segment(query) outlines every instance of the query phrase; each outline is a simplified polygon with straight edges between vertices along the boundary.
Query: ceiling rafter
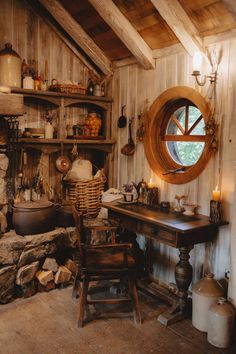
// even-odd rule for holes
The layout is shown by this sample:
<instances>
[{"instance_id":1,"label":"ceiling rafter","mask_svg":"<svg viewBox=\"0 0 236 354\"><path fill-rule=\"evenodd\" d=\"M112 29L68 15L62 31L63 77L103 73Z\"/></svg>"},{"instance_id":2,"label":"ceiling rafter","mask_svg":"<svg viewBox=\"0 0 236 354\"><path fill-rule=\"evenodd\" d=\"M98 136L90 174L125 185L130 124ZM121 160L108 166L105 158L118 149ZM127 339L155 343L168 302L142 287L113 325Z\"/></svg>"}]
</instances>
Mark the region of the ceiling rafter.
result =
<instances>
[{"instance_id":1,"label":"ceiling rafter","mask_svg":"<svg viewBox=\"0 0 236 354\"><path fill-rule=\"evenodd\" d=\"M235 0L222 0L227 9L233 17L235 21L236 19L236 4Z\"/></svg>"},{"instance_id":2,"label":"ceiling rafter","mask_svg":"<svg viewBox=\"0 0 236 354\"><path fill-rule=\"evenodd\" d=\"M127 47L141 65L146 69L153 69L155 66L155 61L153 58L152 50L151 49L135 29L114 3L110 0L102 1L104 0L89 0L89 1L107 24L108 24L120 39Z\"/></svg>"},{"instance_id":3,"label":"ceiling rafter","mask_svg":"<svg viewBox=\"0 0 236 354\"><path fill-rule=\"evenodd\" d=\"M109 59L105 56L104 52L100 49L77 22L65 9L57 0L38 0L50 13L59 24L84 51L103 73L110 76L113 72L112 68L112 64Z\"/></svg>"},{"instance_id":4,"label":"ceiling rafter","mask_svg":"<svg viewBox=\"0 0 236 354\"><path fill-rule=\"evenodd\" d=\"M205 50L203 45L203 41L198 31L179 2L176 0L151 0L152 3L180 41L183 46L188 53L193 56L196 51L200 51L204 54Z\"/></svg>"}]
</instances>

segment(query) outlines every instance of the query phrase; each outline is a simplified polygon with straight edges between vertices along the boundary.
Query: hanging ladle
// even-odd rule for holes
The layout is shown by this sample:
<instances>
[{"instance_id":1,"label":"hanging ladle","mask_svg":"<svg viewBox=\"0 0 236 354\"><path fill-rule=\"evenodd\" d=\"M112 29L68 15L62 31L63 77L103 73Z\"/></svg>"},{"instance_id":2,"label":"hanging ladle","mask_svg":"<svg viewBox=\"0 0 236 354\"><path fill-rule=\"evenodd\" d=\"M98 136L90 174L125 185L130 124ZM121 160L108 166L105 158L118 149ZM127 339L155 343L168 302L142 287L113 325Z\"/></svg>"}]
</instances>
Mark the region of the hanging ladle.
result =
<instances>
[{"instance_id":1,"label":"hanging ladle","mask_svg":"<svg viewBox=\"0 0 236 354\"><path fill-rule=\"evenodd\" d=\"M128 143L124 146L122 147L121 152L123 154L129 156L134 154L135 150L135 145L133 140L132 137L131 131L132 119L130 119L129 122L129 136Z\"/></svg>"},{"instance_id":2,"label":"hanging ladle","mask_svg":"<svg viewBox=\"0 0 236 354\"><path fill-rule=\"evenodd\" d=\"M127 123L127 118L125 117L123 112L125 107L127 106L124 106L126 105L122 106L121 113L121 115L118 119L118 127L121 128L125 127Z\"/></svg>"}]
</instances>

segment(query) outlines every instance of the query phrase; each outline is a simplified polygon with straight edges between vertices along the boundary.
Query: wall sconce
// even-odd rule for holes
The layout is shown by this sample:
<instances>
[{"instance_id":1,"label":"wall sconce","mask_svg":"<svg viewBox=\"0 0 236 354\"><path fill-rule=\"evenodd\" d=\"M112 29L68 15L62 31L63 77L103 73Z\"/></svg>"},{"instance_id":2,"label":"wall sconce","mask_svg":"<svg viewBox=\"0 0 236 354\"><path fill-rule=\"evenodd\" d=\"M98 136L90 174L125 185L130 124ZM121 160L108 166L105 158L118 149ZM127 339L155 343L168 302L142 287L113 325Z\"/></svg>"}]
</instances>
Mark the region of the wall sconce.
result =
<instances>
[{"instance_id":1,"label":"wall sconce","mask_svg":"<svg viewBox=\"0 0 236 354\"><path fill-rule=\"evenodd\" d=\"M206 82L207 78L208 78L211 84L214 83L216 83L217 74L217 70L218 64L217 62L217 65L214 65L211 59L212 73L211 71L210 75L204 75L204 76L201 82L200 80L200 76L201 76L200 70L203 57L202 53L201 52L197 52L194 54L193 61L193 70L192 74L195 78L198 85L200 86L204 86Z\"/></svg>"}]
</instances>

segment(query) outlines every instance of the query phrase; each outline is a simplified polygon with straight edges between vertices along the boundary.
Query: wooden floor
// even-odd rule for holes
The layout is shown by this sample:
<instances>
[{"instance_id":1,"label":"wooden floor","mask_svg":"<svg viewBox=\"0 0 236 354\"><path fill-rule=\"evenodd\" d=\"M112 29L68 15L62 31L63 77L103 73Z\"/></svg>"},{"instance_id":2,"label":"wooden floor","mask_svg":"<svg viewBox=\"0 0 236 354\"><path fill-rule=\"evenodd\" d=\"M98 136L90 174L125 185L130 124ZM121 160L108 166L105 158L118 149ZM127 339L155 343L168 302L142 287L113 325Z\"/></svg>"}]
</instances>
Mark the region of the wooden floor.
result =
<instances>
[{"instance_id":1,"label":"wooden floor","mask_svg":"<svg viewBox=\"0 0 236 354\"><path fill-rule=\"evenodd\" d=\"M173 354L178 353L185 354L215 354L219 353L236 354L236 345L227 350L220 350L207 343L206 336L192 327L190 318L167 328L157 322L156 318L159 313L166 309L166 305L155 298L140 293L143 322L142 326L134 326L132 317L119 319L100 319L87 323L84 328L78 329L76 325L77 313L77 301L71 300L71 287L62 290L58 289L47 293L40 293L28 299L19 299L7 305L0 305L0 354L144 354L148 353L159 354Z\"/></svg>"}]
</instances>

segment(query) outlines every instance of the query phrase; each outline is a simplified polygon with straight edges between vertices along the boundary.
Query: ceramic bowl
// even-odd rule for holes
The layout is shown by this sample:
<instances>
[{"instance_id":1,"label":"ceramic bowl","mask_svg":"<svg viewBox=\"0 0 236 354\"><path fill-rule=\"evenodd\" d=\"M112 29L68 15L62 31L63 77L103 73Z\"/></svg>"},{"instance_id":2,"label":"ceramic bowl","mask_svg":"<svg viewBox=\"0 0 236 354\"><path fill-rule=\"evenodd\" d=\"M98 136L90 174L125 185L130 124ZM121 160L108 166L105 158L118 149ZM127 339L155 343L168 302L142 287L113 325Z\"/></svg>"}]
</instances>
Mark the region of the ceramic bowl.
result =
<instances>
[{"instance_id":1,"label":"ceramic bowl","mask_svg":"<svg viewBox=\"0 0 236 354\"><path fill-rule=\"evenodd\" d=\"M184 209L185 209L183 213L185 215L194 215L194 213L196 206L195 204L190 204L186 203L184 204L183 205Z\"/></svg>"}]
</instances>

